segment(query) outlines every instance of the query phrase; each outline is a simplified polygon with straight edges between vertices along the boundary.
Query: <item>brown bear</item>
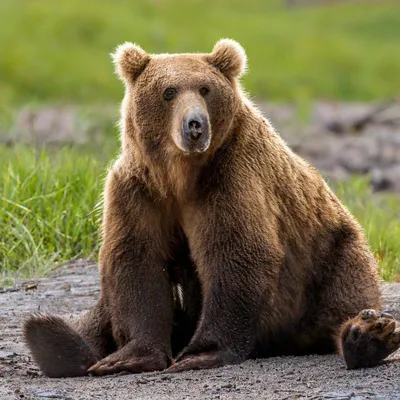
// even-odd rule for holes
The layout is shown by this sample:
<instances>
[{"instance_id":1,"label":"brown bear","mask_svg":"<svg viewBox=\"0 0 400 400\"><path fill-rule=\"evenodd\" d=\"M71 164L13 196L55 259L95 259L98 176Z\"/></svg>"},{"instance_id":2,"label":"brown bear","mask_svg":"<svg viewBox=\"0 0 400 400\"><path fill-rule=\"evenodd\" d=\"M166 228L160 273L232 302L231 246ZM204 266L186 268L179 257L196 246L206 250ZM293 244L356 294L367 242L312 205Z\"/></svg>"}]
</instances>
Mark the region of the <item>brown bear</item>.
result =
<instances>
[{"instance_id":1,"label":"brown bear","mask_svg":"<svg viewBox=\"0 0 400 400\"><path fill-rule=\"evenodd\" d=\"M226 39L218 42L210 54L173 54L149 55L137 45L126 43L118 48L114 56L116 70L127 90L121 109L122 152L107 176L104 198L103 241L100 255L101 294L97 305L71 326L58 317L40 314L30 315L24 326L24 334L34 358L46 375L54 377L76 376L90 373L98 375L125 371L138 372L159 370L176 371L215 367L241 362L252 357L292 354L329 353L336 349L336 336L343 323L356 316L343 326L344 350L358 348L347 344L358 339L347 331L357 324L356 313L365 308L380 309L380 292L376 263L359 225L329 188L318 172L305 161L293 153L242 91L239 80L246 67L246 54L238 43ZM375 363L387 354L381 351L379 358L373 353ZM380 344L385 347L388 341L385 334Z\"/></svg>"}]
</instances>

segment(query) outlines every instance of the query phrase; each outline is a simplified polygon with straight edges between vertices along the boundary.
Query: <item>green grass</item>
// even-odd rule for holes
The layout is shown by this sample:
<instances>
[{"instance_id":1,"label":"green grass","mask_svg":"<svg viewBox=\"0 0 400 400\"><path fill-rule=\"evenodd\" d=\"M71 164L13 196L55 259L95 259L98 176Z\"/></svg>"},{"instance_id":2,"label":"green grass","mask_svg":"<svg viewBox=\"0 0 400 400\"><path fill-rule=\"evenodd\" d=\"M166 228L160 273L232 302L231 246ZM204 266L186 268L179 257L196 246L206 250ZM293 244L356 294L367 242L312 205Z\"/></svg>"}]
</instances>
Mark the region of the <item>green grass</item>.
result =
<instances>
[{"instance_id":1,"label":"green grass","mask_svg":"<svg viewBox=\"0 0 400 400\"><path fill-rule=\"evenodd\" d=\"M398 195L390 194L373 194L366 178L355 177L349 181L340 183L335 189L336 193L342 201L350 210L361 224L367 237L375 256L379 262L380 274L384 280L400 280L400 199Z\"/></svg>"},{"instance_id":2,"label":"green grass","mask_svg":"<svg viewBox=\"0 0 400 400\"><path fill-rule=\"evenodd\" d=\"M218 0L214 2L203 0L120 0L116 1L78 0L59 1L39 0L1 0L0 5L0 109L28 103L68 102L89 104L119 101L122 96L122 86L113 75L109 54L118 44L128 40L137 42L150 52L210 51L214 43L222 37L231 37L242 43L247 50L249 58L249 73L245 80L246 87L252 94L266 99L303 101L321 97L354 100L368 100L396 95L400 84L400 2L383 0L362 4L356 1L344 1L337 5L304 7L287 10L281 0Z\"/></svg>"},{"instance_id":3,"label":"green grass","mask_svg":"<svg viewBox=\"0 0 400 400\"><path fill-rule=\"evenodd\" d=\"M67 147L60 149L35 151L30 147L20 145L12 149L0 147L0 274L3 278L15 275L41 275L59 263L77 257L87 257L96 258L99 246L100 204L103 182L107 165L114 155L116 149L105 145L103 152L86 147L81 149ZM355 215L363 226L373 249L380 262L381 275L386 281L400 276L400 204L399 199L391 195L372 196L366 179L358 178L339 185L336 189L339 196Z\"/></svg>"},{"instance_id":4,"label":"green grass","mask_svg":"<svg viewBox=\"0 0 400 400\"><path fill-rule=\"evenodd\" d=\"M0 147L0 203L1 207L0 220L0 277L14 273L27 276L41 275L60 262L77 257L95 257L99 246L100 204L103 181L107 163L114 155L110 150L106 156L97 150L84 149L80 152L75 148L66 147L58 149L36 151L31 147L21 146L11 149Z\"/></svg>"}]
</instances>

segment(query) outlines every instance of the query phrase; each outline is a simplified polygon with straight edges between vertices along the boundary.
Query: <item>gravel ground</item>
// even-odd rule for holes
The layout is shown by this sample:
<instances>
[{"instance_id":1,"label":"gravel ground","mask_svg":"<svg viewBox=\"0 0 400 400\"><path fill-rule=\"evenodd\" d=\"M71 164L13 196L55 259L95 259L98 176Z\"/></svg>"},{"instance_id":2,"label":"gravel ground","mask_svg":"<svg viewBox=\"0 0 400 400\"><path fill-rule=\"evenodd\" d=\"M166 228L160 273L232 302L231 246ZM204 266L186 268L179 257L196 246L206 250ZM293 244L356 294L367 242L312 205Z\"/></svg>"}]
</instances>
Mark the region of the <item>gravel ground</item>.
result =
<instances>
[{"instance_id":1,"label":"gravel ground","mask_svg":"<svg viewBox=\"0 0 400 400\"><path fill-rule=\"evenodd\" d=\"M390 361L376 368L351 371L346 371L342 358L337 355L297 357L280 357L248 361L240 365L205 371L194 371L178 374L150 373L146 374L58 379L50 379L42 376L31 360L27 351L21 340L21 321L27 313L38 310L53 312L68 318L84 311L94 304L99 294L99 283L97 267L92 263L81 259L61 267L51 276L27 282L20 282L14 287L0 290L0 399L71 399L75 400L100 399L276 399L400 399L400 353L394 354ZM383 290L386 309L391 310L398 319L400 308L400 283L383 284Z\"/></svg>"}]
</instances>

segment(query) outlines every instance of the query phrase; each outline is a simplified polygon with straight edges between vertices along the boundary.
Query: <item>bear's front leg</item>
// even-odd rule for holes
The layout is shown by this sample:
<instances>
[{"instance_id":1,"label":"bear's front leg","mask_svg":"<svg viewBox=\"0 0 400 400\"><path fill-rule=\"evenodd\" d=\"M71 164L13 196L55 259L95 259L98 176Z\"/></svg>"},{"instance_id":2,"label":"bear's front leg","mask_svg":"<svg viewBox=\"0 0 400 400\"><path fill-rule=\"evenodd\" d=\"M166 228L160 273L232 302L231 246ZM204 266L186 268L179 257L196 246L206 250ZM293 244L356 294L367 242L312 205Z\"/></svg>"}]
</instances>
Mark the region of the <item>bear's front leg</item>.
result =
<instances>
[{"instance_id":1,"label":"bear's front leg","mask_svg":"<svg viewBox=\"0 0 400 400\"><path fill-rule=\"evenodd\" d=\"M255 202L240 195L228 197L221 195L211 196L209 204L202 204L185 213L184 229L189 241L190 250L197 269L202 287L203 300L201 317L195 333L191 341L178 357L175 364L166 371L176 372L194 369L204 369L242 362L250 356L260 332L260 322L268 324L268 309L276 293L279 270L283 255L270 223L266 218L267 213L263 204Z\"/></svg>"},{"instance_id":2,"label":"bear's front leg","mask_svg":"<svg viewBox=\"0 0 400 400\"><path fill-rule=\"evenodd\" d=\"M104 358L88 369L90 373L101 375L124 371L138 372L160 370L167 368L172 359L170 342L173 314L172 293L165 261L168 253L169 229L167 219L160 206L154 207L149 194L144 186L134 178L123 178L117 173L111 171L106 185L103 230L103 243L100 256L101 295L109 310L113 337L117 346L117 351Z\"/></svg>"}]
</instances>

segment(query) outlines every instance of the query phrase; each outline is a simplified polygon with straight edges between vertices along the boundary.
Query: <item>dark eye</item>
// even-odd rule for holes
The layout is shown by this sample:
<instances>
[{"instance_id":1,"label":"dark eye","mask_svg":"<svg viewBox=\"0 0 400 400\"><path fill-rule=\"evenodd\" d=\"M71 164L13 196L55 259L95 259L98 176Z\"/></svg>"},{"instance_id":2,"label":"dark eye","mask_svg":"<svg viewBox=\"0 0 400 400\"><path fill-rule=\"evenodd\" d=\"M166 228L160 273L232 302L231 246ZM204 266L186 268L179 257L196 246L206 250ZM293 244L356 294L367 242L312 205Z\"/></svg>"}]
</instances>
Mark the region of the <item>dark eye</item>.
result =
<instances>
[{"instance_id":1,"label":"dark eye","mask_svg":"<svg viewBox=\"0 0 400 400\"><path fill-rule=\"evenodd\" d=\"M164 99L168 101L173 99L175 96L177 92L178 91L174 88L168 88L164 91L163 95Z\"/></svg>"},{"instance_id":2,"label":"dark eye","mask_svg":"<svg viewBox=\"0 0 400 400\"><path fill-rule=\"evenodd\" d=\"M200 89L200 93L202 96L206 96L210 91L209 88L205 87L201 87Z\"/></svg>"}]
</instances>

